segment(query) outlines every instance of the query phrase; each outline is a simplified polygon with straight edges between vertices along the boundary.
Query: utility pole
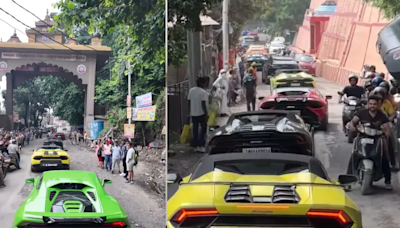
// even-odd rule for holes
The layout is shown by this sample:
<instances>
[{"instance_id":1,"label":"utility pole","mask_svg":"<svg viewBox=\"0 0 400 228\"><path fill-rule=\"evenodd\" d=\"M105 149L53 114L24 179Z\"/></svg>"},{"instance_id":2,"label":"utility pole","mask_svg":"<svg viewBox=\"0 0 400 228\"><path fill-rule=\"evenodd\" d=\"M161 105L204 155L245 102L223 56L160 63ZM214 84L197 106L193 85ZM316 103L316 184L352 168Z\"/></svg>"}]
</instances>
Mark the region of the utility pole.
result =
<instances>
[{"instance_id":1,"label":"utility pole","mask_svg":"<svg viewBox=\"0 0 400 228\"><path fill-rule=\"evenodd\" d=\"M128 109L131 108L131 81L130 64L130 60L129 57L126 63L126 67L128 71L128 90L127 105ZM129 119L128 117L128 124L131 124L132 117L131 115Z\"/></svg>"},{"instance_id":2,"label":"utility pole","mask_svg":"<svg viewBox=\"0 0 400 228\"><path fill-rule=\"evenodd\" d=\"M229 0L223 0L222 17L222 23L223 43L223 57L224 69L227 70L228 70L229 66L229 25L228 16L229 4Z\"/></svg>"}]
</instances>

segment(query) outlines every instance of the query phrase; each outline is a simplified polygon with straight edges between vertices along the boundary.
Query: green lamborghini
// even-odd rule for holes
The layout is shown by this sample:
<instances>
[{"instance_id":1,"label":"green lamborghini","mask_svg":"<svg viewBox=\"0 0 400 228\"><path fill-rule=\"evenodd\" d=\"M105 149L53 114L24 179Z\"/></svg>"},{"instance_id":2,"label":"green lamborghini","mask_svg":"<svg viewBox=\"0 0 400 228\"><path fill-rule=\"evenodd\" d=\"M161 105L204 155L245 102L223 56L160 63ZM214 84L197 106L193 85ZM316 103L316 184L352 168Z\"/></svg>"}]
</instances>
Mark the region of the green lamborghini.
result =
<instances>
[{"instance_id":1,"label":"green lamborghini","mask_svg":"<svg viewBox=\"0 0 400 228\"><path fill-rule=\"evenodd\" d=\"M111 184L111 181L106 179L99 179L94 172L69 170L67 171L46 171L40 176L30 179L25 182L33 184L33 189L25 201L15 213L13 228L64 227L72 227L76 228L91 227L95 228L99 227L104 228L130 228L127 214L119 204L116 199L107 194L103 187L106 184Z\"/></svg>"}]
</instances>

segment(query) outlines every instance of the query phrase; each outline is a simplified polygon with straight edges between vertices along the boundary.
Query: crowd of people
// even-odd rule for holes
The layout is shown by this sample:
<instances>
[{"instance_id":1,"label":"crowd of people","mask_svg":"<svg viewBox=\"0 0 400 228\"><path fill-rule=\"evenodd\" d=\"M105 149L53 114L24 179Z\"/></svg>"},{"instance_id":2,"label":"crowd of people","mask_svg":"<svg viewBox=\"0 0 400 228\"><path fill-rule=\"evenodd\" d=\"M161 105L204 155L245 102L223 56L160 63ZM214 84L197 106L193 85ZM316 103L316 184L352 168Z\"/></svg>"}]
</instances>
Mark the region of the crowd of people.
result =
<instances>
[{"instance_id":1,"label":"crowd of people","mask_svg":"<svg viewBox=\"0 0 400 228\"><path fill-rule=\"evenodd\" d=\"M112 173L119 173L119 175L125 178L127 183L133 184L134 171L134 167L138 165L139 154L138 150L135 150L133 143L128 140L120 141L114 140L110 137L102 140L97 140L95 143L95 153L98 159L99 164L98 165L99 168L104 169Z\"/></svg>"}]
</instances>

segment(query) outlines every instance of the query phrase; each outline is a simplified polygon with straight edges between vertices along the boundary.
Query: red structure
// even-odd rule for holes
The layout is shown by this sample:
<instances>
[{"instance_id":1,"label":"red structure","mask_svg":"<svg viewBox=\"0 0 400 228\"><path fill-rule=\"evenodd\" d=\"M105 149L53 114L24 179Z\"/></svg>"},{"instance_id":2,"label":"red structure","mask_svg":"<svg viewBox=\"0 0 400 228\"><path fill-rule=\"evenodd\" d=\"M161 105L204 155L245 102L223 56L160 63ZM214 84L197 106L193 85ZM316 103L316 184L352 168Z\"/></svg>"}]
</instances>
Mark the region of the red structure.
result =
<instances>
[{"instance_id":1,"label":"red structure","mask_svg":"<svg viewBox=\"0 0 400 228\"><path fill-rule=\"evenodd\" d=\"M337 6L334 14L327 16L320 16L315 14L315 10L326 1L320 0L312 0L310 4L310 8L307 10L303 24L299 29L298 34L293 45L298 51L303 50L311 54L315 54L318 59L317 70L317 75L342 84L347 84L347 78L350 73L358 73L362 71L364 64L372 64L377 66L377 71L387 73L386 68L382 62L375 45L377 40L377 33L390 21L384 18L380 10L361 0L336 0Z\"/></svg>"}]
</instances>

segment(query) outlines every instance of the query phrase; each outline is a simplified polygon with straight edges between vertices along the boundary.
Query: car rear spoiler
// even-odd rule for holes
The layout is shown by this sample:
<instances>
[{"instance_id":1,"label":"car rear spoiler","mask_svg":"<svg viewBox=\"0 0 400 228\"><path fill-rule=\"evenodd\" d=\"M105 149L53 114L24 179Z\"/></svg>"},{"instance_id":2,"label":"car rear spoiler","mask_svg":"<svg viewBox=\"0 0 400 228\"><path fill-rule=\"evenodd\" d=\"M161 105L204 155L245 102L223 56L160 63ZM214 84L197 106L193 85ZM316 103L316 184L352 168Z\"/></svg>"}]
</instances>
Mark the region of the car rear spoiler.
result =
<instances>
[{"instance_id":1,"label":"car rear spoiler","mask_svg":"<svg viewBox=\"0 0 400 228\"><path fill-rule=\"evenodd\" d=\"M291 97L292 96L288 96L286 97L279 97L275 98L275 101L279 103L280 102L306 102L308 100L307 97L299 97L295 96Z\"/></svg>"}]
</instances>

